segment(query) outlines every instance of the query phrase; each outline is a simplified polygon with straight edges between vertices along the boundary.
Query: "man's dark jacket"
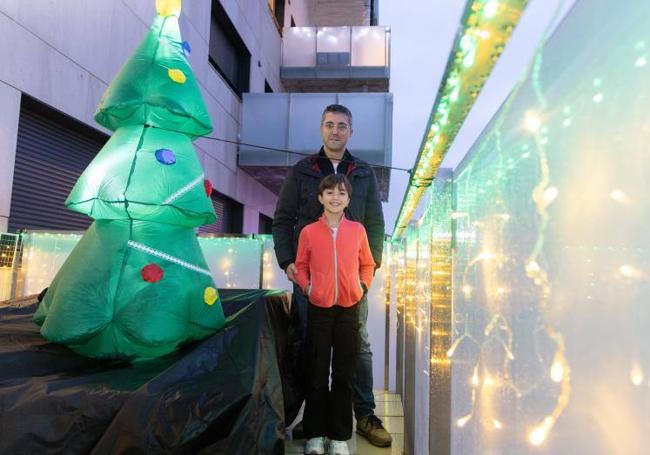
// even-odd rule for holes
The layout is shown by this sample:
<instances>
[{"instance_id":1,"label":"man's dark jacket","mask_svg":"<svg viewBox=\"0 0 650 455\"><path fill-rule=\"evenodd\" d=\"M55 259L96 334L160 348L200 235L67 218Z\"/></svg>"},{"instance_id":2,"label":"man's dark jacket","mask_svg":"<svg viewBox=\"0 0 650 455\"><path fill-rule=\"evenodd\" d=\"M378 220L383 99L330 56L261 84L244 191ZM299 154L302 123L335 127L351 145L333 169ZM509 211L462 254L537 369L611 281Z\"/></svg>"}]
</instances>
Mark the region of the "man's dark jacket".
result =
<instances>
[{"instance_id":1,"label":"man's dark jacket","mask_svg":"<svg viewBox=\"0 0 650 455\"><path fill-rule=\"evenodd\" d=\"M321 181L325 176L335 172L322 147L319 153L304 158L289 169L279 197L273 221L272 230L275 252L279 265L284 269L295 260L299 235L302 228L318 219L324 211L318 199L318 188ZM381 266L384 235L384 219L375 175L371 167L365 162L353 156L346 150L336 172L345 174L350 181L353 189L350 203L345 212L347 218L361 223L365 226L376 267Z\"/></svg>"}]
</instances>

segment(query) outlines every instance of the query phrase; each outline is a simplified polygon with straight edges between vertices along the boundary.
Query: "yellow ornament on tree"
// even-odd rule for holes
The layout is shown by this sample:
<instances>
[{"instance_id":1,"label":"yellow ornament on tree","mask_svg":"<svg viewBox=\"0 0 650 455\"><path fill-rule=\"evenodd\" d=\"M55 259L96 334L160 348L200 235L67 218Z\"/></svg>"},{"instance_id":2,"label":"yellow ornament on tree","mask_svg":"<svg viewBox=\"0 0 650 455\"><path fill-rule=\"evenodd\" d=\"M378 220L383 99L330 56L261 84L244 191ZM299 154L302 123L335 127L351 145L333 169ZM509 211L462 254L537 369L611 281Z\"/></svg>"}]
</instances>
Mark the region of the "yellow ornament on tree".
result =
<instances>
[{"instance_id":1,"label":"yellow ornament on tree","mask_svg":"<svg viewBox=\"0 0 650 455\"><path fill-rule=\"evenodd\" d=\"M186 77L184 73L181 70L177 69L169 69L168 72L168 76L175 82L180 84L184 84L186 81Z\"/></svg>"},{"instance_id":2,"label":"yellow ornament on tree","mask_svg":"<svg viewBox=\"0 0 650 455\"><path fill-rule=\"evenodd\" d=\"M181 0L156 0L156 9L158 14L165 17L168 16L175 16L180 17L181 9Z\"/></svg>"},{"instance_id":3,"label":"yellow ornament on tree","mask_svg":"<svg viewBox=\"0 0 650 455\"><path fill-rule=\"evenodd\" d=\"M204 301L207 305L211 306L212 305L218 300L219 296L218 292L215 288L211 287L207 287L204 291Z\"/></svg>"}]
</instances>

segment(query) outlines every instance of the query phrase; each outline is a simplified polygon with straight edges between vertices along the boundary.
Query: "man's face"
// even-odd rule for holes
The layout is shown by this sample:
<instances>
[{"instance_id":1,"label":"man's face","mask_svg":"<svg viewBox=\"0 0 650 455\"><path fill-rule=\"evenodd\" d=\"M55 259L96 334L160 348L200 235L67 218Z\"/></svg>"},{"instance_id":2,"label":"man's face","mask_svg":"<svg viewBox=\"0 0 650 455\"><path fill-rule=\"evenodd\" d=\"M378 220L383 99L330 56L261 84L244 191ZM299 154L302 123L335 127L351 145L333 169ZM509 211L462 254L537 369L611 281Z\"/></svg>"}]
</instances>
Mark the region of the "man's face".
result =
<instances>
[{"instance_id":1,"label":"man's face","mask_svg":"<svg viewBox=\"0 0 650 455\"><path fill-rule=\"evenodd\" d=\"M340 113L327 112L324 117L320 129L323 142L326 148L333 152L344 152L347 143L353 132L350 125L347 115Z\"/></svg>"}]
</instances>

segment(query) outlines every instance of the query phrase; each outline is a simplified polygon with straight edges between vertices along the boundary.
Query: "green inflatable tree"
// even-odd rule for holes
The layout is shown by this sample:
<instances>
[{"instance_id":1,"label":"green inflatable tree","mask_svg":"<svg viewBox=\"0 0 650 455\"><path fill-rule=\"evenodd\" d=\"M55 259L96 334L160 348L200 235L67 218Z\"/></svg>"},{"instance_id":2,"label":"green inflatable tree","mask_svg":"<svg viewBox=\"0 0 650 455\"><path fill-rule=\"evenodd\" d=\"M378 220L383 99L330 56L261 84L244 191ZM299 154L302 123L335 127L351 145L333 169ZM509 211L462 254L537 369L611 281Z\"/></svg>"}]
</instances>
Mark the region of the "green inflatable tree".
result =
<instances>
[{"instance_id":1,"label":"green inflatable tree","mask_svg":"<svg viewBox=\"0 0 650 455\"><path fill-rule=\"evenodd\" d=\"M206 337L225 325L225 321L218 294L195 235L194 227L216 221L210 195L212 187L205 178L192 144L192 139L212 132L211 122L186 56L190 49L181 39L179 26L180 0L156 0L157 16L147 36L108 88L95 115L97 122L115 132L78 180L66 202L70 209L89 215L95 220L68 258L49 288L34 317L45 339L64 344L85 356L107 358L131 358L154 357L169 353L185 342Z\"/></svg>"}]
</instances>

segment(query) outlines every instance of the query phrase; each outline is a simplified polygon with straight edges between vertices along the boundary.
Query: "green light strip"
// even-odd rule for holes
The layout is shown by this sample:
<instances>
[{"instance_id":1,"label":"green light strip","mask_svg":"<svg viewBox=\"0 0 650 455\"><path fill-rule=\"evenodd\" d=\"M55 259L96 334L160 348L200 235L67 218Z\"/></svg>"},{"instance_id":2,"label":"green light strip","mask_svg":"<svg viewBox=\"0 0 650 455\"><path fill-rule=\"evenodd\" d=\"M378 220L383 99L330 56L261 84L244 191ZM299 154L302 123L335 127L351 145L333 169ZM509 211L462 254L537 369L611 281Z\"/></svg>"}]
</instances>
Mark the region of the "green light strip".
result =
<instances>
[{"instance_id":1,"label":"green light strip","mask_svg":"<svg viewBox=\"0 0 650 455\"><path fill-rule=\"evenodd\" d=\"M463 29L457 38L448 60L443 79L430 115L426 132L423 138L393 232L392 241L399 240L412 217L425 189L430 186L443 159L461 127L496 62L503 51L510 36L529 0L475 0L467 3L461 22Z\"/></svg>"}]
</instances>

